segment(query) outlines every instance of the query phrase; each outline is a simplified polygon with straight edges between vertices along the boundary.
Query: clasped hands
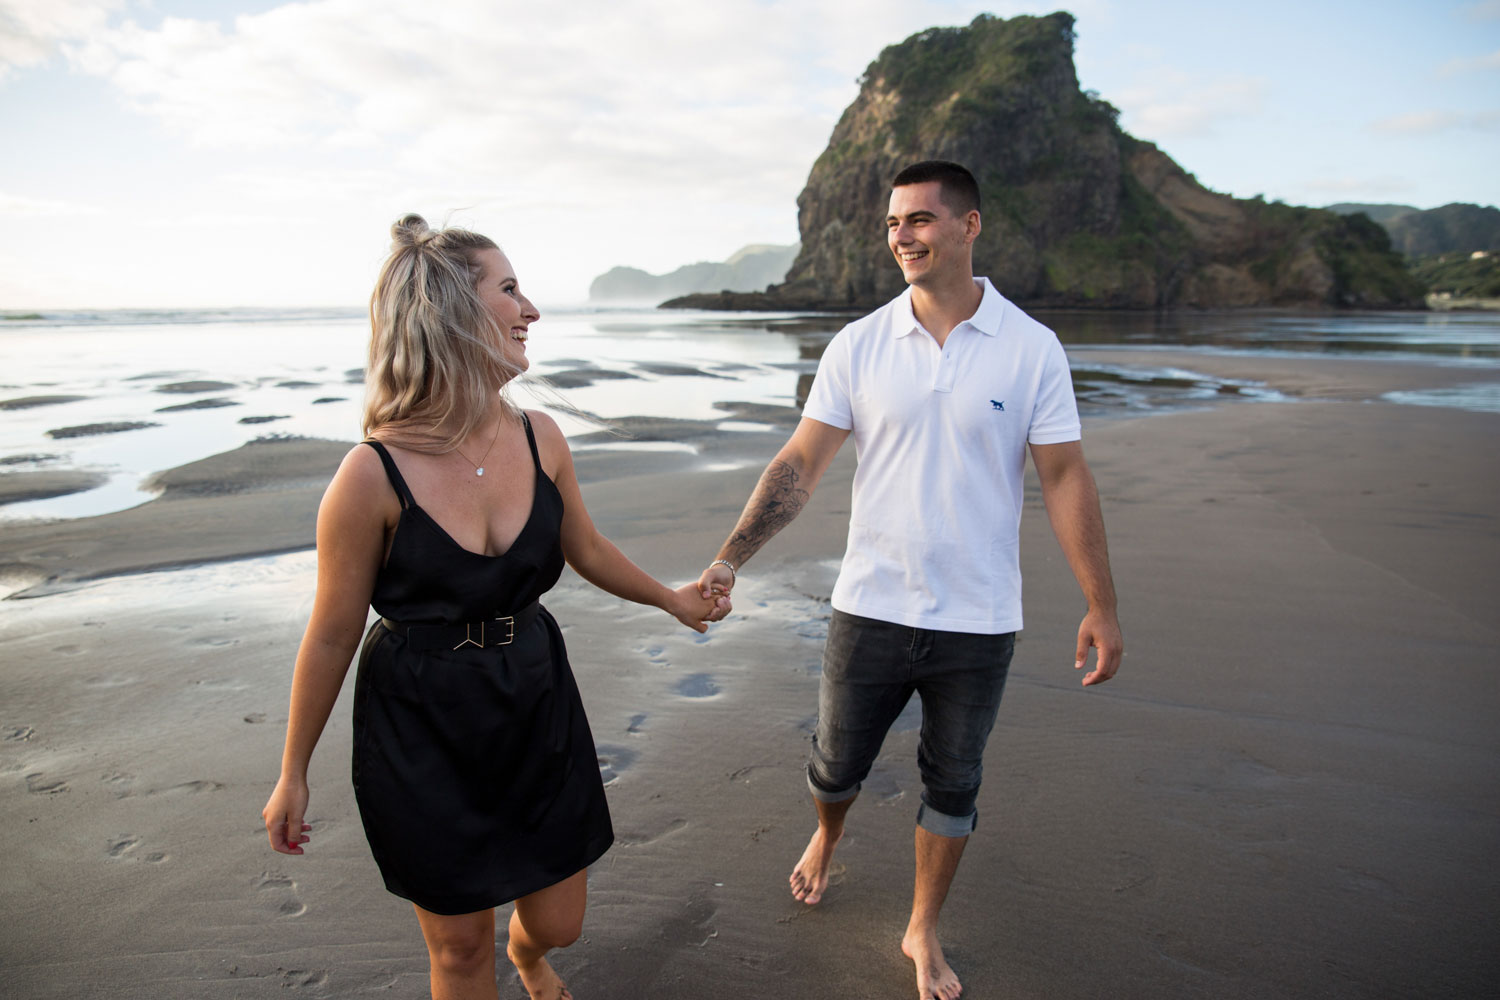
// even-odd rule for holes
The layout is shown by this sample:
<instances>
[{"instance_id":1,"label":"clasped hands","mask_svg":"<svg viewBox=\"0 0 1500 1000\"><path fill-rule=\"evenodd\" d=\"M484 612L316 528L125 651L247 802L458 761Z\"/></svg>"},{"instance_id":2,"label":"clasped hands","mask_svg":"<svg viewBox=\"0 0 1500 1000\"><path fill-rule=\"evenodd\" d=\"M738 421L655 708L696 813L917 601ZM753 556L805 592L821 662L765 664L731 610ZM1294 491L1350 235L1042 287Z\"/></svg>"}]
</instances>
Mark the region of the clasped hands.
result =
<instances>
[{"instance_id":1,"label":"clasped hands","mask_svg":"<svg viewBox=\"0 0 1500 1000\"><path fill-rule=\"evenodd\" d=\"M708 623L722 621L732 610L732 603L729 595L733 581L728 571L718 567L710 567L699 581L682 585L674 590L676 597L675 606L669 609L680 622L700 633L706 632ZM725 579L720 580L714 570L719 570Z\"/></svg>"},{"instance_id":2,"label":"clasped hands","mask_svg":"<svg viewBox=\"0 0 1500 1000\"><path fill-rule=\"evenodd\" d=\"M674 591L677 598L676 605L672 612L683 624L699 632L706 632L708 623L722 621L732 610L730 592L734 582L733 575L722 563L708 567L697 582L685 584Z\"/></svg>"}]
</instances>

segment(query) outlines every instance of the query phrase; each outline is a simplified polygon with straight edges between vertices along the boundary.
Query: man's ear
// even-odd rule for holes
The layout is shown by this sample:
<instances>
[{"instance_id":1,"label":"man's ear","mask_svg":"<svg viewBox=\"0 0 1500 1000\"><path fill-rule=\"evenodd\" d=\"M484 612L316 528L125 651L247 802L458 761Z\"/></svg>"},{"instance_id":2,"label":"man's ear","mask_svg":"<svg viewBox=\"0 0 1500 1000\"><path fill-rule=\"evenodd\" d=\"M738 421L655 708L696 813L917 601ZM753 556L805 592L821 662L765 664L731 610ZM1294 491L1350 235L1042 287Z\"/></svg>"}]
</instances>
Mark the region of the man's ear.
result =
<instances>
[{"instance_id":1,"label":"man's ear","mask_svg":"<svg viewBox=\"0 0 1500 1000\"><path fill-rule=\"evenodd\" d=\"M980 212L976 210L971 210L967 215L965 220L966 224L966 230L965 239L966 243L972 243L980 233L982 228Z\"/></svg>"}]
</instances>

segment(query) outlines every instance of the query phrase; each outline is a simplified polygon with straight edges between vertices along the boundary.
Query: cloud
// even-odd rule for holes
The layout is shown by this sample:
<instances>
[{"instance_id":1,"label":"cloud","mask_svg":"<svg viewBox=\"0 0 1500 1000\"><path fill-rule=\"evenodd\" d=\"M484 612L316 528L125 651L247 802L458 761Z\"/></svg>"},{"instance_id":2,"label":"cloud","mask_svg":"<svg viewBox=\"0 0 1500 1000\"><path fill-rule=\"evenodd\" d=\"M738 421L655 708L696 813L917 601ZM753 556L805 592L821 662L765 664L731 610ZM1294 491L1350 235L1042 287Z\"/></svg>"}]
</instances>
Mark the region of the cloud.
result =
<instances>
[{"instance_id":1,"label":"cloud","mask_svg":"<svg viewBox=\"0 0 1500 1000\"><path fill-rule=\"evenodd\" d=\"M794 199L839 115L857 93L857 77L886 44L934 24L964 23L985 8L976 2L869 0L853 20L841 0L724 0L685 7L676 0L573 0L566 20L545 4L497 4L489 0L308 0L225 21L169 17L149 28L127 20L64 47L74 70L106 79L130 107L196 148L242 152L249 162L299 157L306 169L246 174L244 190L256 197L300 197L329 187L325 163L376 162L386 177L358 176L354 186L365 193L439 187L475 196L458 204L502 206L561 192L574 206L611 206L630 198L661 228L667 205L749 205L794 217Z\"/></svg>"},{"instance_id":2,"label":"cloud","mask_svg":"<svg viewBox=\"0 0 1500 1000\"><path fill-rule=\"evenodd\" d=\"M15 69L37 65L47 60L57 48L59 42L80 37L104 25L110 12L122 6L123 0L0 0L0 81Z\"/></svg>"},{"instance_id":3,"label":"cloud","mask_svg":"<svg viewBox=\"0 0 1500 1000\"><path fill-rule=\"evenodd\" d=\"M1500 128L1500 111L1491 111L1472 113L1462 113L1438 111L1422 111L1386 117L1371 123L1370 128L1375 132L1399 136L1430 136L1451 131L1464 130L1495 131Z\"/></svg>"},{"instance_id":4,"label":"cloud","mask_svg":"<svg viewBox=\"0 0 1500 1000\"><path fill-rule=\"evenodd\" d=\"M744 113L765 132L725 127L745 153L765 146L772 136L802 138L815 121L821 131L853 96L853 78L891 37L892 21L922 27L927 16L947 20L955 11L921 3L886 22L879 8L902 9L888 0L876 2L850 31L836 4L731 0L685 8L667 0L576 0L564 22L543 5L505 5L469 0L414 5L396 0L314 0L237 18L229 31L215 22L168 18L153 30L130 24L98 33L68 49L75 68L109 79L134 106L200 145L253 148L315 141L352 149L396 140L411 160L442 154L426 145L434 136L449 142L465 134L470 152L568 149L587 132L584 152L597 153L602 143L628 154L688 135L714 130L721 109ZM604 120L616 124L610 135L595 127Z\"/></svg>"},{"instance_id":5,"label":"cloud","mask_svg":"<svg viewBox=\"0 0 1500 1000\"><path fill-rule=\"evenodd\" d=\"M1150 83L1127 88L1108 97L1121 110L1123 126L1131 133L1153 141L1157 140L1210 135L1227 119L1257 116L1264 106L1268 83L1262 77L1240 76L1205 79L1163 69L1153 72Z\"/></svg>"},{"instance_id":6,"label":"cloud","mask_svg":"<svg viewBox=\"0 0 1500 1000\"><path fill-rule=\"evenodd\" d=\"M333 201L350 201L366 198L389 189L399 181L391 171L379 169L320 169L303 170L272 170L262 169L235 171L220 175L216 187L245 200L278 205L299 201L325 203Z\"/></svg>"},{"instance_id":7,"label":"cloud","mask_svg":"<svg viewBox=\"0 0 1500 1000\"><path fill-rule=\"evenodd\" d=\"M0 192L0 218L34 218L86 216L103 214L103 210L97 207L78 203L48 200L11 195Z\"/></svg>"}]
</instances>

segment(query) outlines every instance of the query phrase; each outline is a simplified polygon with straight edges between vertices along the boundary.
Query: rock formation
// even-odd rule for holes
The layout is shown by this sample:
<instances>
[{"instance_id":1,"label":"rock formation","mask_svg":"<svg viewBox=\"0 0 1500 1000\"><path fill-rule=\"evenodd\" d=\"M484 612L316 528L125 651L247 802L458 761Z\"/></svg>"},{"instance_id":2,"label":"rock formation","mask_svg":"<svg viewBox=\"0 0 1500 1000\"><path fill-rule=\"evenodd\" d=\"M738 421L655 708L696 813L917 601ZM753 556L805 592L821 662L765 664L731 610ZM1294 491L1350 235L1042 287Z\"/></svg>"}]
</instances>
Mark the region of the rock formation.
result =
<instances>
[{"instance_id":1,"label":"rock formation","mask_svg":"<svg viewBox=\"0 0 1500 1000\"><path fill-rule=\"evenodd\" d=\"M837 123L798 200L802 249L783 282L762 293L695 295L666 304L705 308L868 309L887 301L905 287L885 245L883 224L891 179L902 167L922 159L950 159L969 166L981 185L983 231L975 248L975 273L988 275L1006 296L1028 305L1153 308L1157 307L1322 306L1420 307L1423 288L1405 270L1382 229L1364 217L1225 196L1206 189L1156 147L1121 131L1114 107L1078 87L1073 61L1073 17L1061 12L1043 17L977 18L966 28L932 28L884 50L865 72L859 95Z\"/></svg>"}]
</instances>

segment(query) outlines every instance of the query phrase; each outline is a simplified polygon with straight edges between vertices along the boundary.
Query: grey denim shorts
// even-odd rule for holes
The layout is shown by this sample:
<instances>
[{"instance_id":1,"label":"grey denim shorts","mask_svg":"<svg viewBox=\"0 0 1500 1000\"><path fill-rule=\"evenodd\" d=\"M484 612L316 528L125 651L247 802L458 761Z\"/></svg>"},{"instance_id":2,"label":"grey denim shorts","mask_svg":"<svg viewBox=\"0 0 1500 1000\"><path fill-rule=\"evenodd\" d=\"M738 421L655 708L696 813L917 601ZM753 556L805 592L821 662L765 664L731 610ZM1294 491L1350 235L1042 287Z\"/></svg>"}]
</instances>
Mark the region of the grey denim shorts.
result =
<instances>
[{"instance_id":1,"label":"grey denim shorts","mask_svg":"<svg viewBox=\"0 0 1500 1000\"><path fill-rule=\"evenodd\" d=\"M936 836L964 837L975 828L984 749L998 712L1014 647L1015 633L979 634L920 629L833 611L824 652L817 725L808 766L808 783L815 798L831 803L854 797L869 772L889 729L915 691L922 700L922 720L918 748L918 764L924 787L917 822Z\"/></svg>"}]
</instances>

